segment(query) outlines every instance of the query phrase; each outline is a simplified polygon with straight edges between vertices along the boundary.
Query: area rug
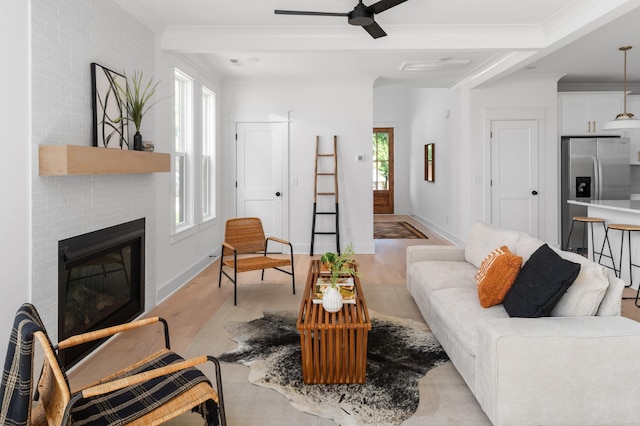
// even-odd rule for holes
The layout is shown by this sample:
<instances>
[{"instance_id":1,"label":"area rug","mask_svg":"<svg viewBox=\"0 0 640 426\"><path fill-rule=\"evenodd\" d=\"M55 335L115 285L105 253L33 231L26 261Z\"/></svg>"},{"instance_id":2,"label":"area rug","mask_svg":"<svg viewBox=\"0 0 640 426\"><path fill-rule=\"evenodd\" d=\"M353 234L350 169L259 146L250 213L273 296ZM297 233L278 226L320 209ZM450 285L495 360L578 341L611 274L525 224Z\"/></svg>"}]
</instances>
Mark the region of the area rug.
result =
<instances>
[{"instance_id":1,"label":"area rug","mask_svg":"<svg viewBox=\"0 0 640 426\"><path fill-rule=\"evenodd\" d=\"M429 238L420 231L405 221L374 221L374 239L427 239Z\"/></svg>"},{"instance_id":2,"label":"area rug","mask_svg":"<svg viewBox=\"0 0 640 426\"><path fill-rule=\"evenodd\" d=\"M265 311L263 317L249 322L230 322L225 327L231 338L238 343L237 349L218 356L222 362L241 363L250 367L249 381L256 385L274 389L288 398L293 406L308 413L333 420L340 425L397 425L412 415L417 409L419 402L418 380L431 369L449 360L437 341L424 325L413 321L384 316L372 312L372 329L369 334L366 384L304 385L301 364L300 338L296 326L297 313L293 311Z\"/></svg>"}]
</instances>

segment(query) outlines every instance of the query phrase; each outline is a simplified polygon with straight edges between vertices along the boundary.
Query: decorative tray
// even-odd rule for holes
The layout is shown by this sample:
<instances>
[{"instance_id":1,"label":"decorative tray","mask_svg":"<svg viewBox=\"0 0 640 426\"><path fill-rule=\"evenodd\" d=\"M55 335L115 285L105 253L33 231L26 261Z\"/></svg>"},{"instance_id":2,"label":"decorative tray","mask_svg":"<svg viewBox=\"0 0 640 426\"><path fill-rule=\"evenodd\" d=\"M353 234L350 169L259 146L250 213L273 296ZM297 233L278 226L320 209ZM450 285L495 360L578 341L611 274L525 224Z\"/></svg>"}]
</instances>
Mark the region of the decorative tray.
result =
<instances>
[{"instance_id":1,"label":"decorative tray","mask_svg":"<svg viewBox=\"0 0 640 426\"><path fill-rule=\"evenodd\" d=\"M343 298L343 303L351 304L355 304L355 287L353 277L343 277L345 278L340 278L336 284L338 286ZM331 282L329 277L319 276L314 287L313 300L313 304L321 304L323 295L326 288L331 286Z\"/></svg>"}]
</instances>

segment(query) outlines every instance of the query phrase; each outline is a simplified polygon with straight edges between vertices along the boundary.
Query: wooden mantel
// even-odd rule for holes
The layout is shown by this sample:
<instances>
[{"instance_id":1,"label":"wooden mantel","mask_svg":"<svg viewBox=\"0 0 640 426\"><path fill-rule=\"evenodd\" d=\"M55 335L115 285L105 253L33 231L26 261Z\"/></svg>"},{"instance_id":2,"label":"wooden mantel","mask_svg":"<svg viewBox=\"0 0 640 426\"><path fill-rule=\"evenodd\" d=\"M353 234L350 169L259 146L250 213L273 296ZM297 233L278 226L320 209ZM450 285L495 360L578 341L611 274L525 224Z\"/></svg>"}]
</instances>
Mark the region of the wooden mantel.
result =
<instances>
[{"instance_id":1,"label":"wooden mantel","mask_svg":"<svg viewBox=\"0 0 640 426\"><path fill-rule=\"evenodd\" d=\"M46 176L90 175L111 174L136 174L162 172L170 172L171 168L170 161L170 154L96 147L71 145L39 145L39 175Z\"/></svg>"}]
</instances>

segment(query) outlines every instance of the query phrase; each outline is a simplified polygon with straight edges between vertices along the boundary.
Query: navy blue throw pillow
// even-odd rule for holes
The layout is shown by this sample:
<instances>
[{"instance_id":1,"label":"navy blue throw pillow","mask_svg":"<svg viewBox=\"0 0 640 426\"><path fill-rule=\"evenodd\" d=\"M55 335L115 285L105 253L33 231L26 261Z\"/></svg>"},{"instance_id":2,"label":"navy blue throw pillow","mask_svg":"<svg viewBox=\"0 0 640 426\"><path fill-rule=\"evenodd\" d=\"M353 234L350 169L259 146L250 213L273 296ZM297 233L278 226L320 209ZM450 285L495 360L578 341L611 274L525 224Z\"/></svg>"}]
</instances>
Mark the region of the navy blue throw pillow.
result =
<instances>
[{"instance_id":1,"label":"navy blue throw pillow","mask_svg":"<svg viewBox=\"0 0 640 426\"><path fill-rule=\"evenodd\" d=\"M545 243L534 252L522 268L504 299L503 305L508 314L512 317L526 317L531 318L549 316L552 310L577 277L580 271L580 265L562 258Z\"/></svg>"}]
</instances>

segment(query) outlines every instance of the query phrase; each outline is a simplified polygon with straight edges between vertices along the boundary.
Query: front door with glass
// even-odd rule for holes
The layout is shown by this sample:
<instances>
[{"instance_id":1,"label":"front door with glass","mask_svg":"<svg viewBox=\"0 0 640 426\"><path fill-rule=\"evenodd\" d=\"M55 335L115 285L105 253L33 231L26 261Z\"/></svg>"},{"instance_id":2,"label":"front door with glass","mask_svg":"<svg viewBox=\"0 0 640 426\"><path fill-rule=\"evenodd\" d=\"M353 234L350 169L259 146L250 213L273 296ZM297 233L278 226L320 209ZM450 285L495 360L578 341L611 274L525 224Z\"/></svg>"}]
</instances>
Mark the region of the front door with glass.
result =
<instances>
[{"instance_id":1,"label":"front door with glass","mask_svg":"<svg viewBox=\"0 0 640 426\"><path fill-rule=\"evenodd\" d=\"M394 204L393 151L393 128L373 128L373 152L372 156L373 162L373 190L374 214L394 214Z\"/></svg>"}]
</instances>

